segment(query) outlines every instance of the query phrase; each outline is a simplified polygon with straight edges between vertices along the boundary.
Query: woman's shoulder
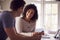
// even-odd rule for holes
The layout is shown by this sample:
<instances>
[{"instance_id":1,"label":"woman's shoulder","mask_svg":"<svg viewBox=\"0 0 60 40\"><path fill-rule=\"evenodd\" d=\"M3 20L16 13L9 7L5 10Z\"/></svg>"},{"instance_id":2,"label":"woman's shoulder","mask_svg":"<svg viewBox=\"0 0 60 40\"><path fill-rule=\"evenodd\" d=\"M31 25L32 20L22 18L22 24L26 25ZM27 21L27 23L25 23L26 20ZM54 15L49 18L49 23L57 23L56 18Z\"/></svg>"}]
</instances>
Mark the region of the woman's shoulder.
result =
<instances>
[{"instance_id":1,"label":"woman's shoulder","mask_svg":"<svg viewBox=\"0 0 60 40\"><path fill-rule=\"evenodd\" d=\"M20 19L21 21L24 20L22 17Z\"/></svg>"},{"instance_id":2,"label":"woman's shoulder","mask_svg":"<svg viewBox=\"0 0 60 40\"><path fill-rule=\"evenodd\" d=\"M24 20L21 16L20 21L20 22L24 22Z\"/></svg>"}]
</instances>

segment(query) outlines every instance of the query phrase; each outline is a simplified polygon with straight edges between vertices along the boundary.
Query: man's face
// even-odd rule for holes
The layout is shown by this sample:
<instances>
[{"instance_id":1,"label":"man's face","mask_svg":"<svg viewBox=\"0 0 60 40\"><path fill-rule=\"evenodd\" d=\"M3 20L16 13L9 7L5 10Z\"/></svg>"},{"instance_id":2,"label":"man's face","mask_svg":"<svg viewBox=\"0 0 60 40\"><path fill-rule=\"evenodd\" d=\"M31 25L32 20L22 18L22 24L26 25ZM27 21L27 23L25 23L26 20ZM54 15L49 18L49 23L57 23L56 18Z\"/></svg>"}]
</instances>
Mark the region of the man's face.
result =
<instances>
[{"instance_id":1,"label":"man's face","mask_svg":"<svg viewBox=\"0 0 60 40\"><path fill-rule=\"evenodd\" d=\"M17 10L17 14L15 15L20 16L23 11L23 7L21 7Z\"/></svg>"}]
</instances>

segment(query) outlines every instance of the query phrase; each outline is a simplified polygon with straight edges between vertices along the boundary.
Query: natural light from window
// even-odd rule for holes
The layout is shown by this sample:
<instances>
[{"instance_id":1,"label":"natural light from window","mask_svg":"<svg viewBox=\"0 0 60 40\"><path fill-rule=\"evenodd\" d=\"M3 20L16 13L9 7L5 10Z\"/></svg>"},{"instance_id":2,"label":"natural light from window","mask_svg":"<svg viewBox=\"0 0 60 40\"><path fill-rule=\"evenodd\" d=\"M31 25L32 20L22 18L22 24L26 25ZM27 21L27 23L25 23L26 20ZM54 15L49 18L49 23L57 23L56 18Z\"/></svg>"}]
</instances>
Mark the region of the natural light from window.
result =
<instances>
[{"instance_id":1,"label":"natural light from window","mask_svg":"<svg viewBox=\"0 0 60 40\"><path fill-rule=\"evenodd\" d=\"M38 9L38 15L39 17L38 17L38 21L37 22L36 28L44 28L46 30L50 32L50 31L53 31L56 32L58 30L58 3L46 3L43 5L43 3L38 3L39 2L35 3L34 1L33 4L35 4L37 6L37 9ZM49 0L46 0L46 1L49 1ZM50 1L53 1L53 0L50 0ZM42 13L44 16L42 16ZM43 8L43 11L42 8ZM42 5L43 5L43 6Z\"/></svg>"}]
</instances>

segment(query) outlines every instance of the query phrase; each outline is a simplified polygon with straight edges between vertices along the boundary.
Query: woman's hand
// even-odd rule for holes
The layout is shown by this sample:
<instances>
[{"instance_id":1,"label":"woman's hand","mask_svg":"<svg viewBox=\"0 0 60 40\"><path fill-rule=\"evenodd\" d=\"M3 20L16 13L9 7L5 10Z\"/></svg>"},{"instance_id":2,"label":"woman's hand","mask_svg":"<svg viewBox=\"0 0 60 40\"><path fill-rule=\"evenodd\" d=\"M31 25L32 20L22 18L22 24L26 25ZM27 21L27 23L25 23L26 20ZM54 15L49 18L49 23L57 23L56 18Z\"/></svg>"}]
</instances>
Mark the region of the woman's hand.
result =
<instances>
[{"instance_id":1,"label":"woman's hand","mask_svg":"<svg viewBox=\"0 0 60 40\"><path fill-rule=\"evenodd\" d=\"M33 37L38 40L41 40L42 35L44 35L44 31L40 32L35 32L33 33Z\"/></svg>"},{"instance_id":2,"label":"woman's hand","mask_svg":"<svg viewBox=\"0 0 60 40\"><path fill-rule=\"evenodd\" d=\"M35 32L34 31L33 36L41 35L40 36L44 35L44 31L40 32Z\"/></svg>"}]
</instances>

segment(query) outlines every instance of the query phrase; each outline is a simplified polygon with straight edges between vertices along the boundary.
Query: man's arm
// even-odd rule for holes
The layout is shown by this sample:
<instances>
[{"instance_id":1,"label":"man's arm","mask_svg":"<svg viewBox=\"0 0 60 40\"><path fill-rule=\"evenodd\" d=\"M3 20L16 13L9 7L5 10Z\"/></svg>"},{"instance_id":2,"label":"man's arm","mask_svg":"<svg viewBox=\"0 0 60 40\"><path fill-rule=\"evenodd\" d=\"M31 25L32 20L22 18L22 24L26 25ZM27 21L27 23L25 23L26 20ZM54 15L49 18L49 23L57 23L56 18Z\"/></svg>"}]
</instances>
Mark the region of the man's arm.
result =
<instances>
[{"instance_id":1,"label":"man's arm","mask_svg":"<svg viewBox=\"0 0 60 40\"><path fill-rule=\"evenodd\" d=\"M28 38L28 37L24 37L20 35L16 34L15 30L13 29L15 28L4 28L4 29L6 33L9 37L11 40L24 40ZM30 39L31 38L29 38L29 39Z\"/></svg>"},{"instance_id":2,"label":"man's arm","mask_svg":"<svg viewBox=\"0 0 60 40\"><path fill-rule=\"evenodd\" d=\"M14 28L4 28L5 31L8 36L11 40L16 40L16 38L17 38L15 33Z\"/></svg>"},{"instance_id":3,"label":"man's arm","mask_svg":"<svg viewBox=\"0 0 60 40\"><path fill-rule=\"evenodd\" d=\"M11 40L35 40L39 39L38 36L32 36L30 37L19 34L16 34L15 30L13 29L15 28L4 28L5 31Z\"/></svg>"}]
</instances>

